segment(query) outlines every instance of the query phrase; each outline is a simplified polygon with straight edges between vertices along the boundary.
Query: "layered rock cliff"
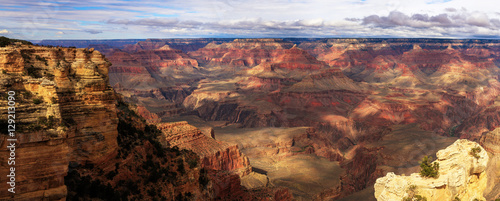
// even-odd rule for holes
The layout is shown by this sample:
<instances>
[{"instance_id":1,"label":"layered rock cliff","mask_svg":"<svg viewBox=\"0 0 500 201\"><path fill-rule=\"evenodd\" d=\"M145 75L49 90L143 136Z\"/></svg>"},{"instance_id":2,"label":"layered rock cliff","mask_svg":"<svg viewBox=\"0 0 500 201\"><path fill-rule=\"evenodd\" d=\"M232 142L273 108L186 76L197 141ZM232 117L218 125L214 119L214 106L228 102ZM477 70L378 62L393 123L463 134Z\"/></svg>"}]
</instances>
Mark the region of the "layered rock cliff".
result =
<instances>
[{"instance_id":1,"label":"layered rock cliff","mask_svg":"<svg viewBox=\"0 0 500 201\"><path fill-rule=\"evenodd\" d=\"M198 67L198 62L179 50L172 48L164 42L157 42L145 41L132 46L128 46L123 50L114 50L108 54L108 58L113 64L110 68L110 83L118 93L122 94L127 101L135 103L140 107L145 118L149 119L153 122L158 122L160 118L172 116L181 112L181 108L177 107L192 90L188 84L195 82L201 78L202 71Z\"/></svg>"},{"instance_id":2,"label":"layered rock cliff","mask_svg":"<svg viewBox=\"0 0 500 201\"><path fill-rule=\"evenodd\" d=\"M235 39L234 41L220 44L211 43L206 46L205 47L189 53L190 56L198 60L202 64L206 66L232 66L237 67L246 66L250 67L258 65L263 62L268 62L274 60L278 56L280 52L283 53L293 47L293 43L287 42L280 39ZM285 54L281 54L281 57L288 56Z\"/></svg>"},{"instance_id":3,"label":"layered rock cliff","mask_svg":"<svg viewBox=\"0 0 500 201\"><path fill-rule=\"evenodd\" d=\"M437 159L435 162L439 163L439 174L437 178L427 178L418 173L411 174L410 176L398 176L391 172L384 177L377 179L375 186L375 197L379 200L401 200L404 198L412 198L418 195L427 198L427 200L452 200L456 198L463 200L471 200L475 199L484 200L483 193L487 186L487 177L486 170L489 159L488 153L477 143L466 140L457 140L456 142L445 149L441 150L436 153Z\"/></svg>"},{"instance_id":4,"label":"layered rock cliff","mask_svg":"<svg viewBox=\"0 0 500 201\"><path fill-rule=\"evenodd\" d=\"M176 146L182 149L190 150L196 153L200 156L200 160L202 167L213 170L223 170L232 172L242 176L244 176L251 172L250 162L246 156L240 152L237 145L216 140L205 135L197 128L184 121L182 122L161 123L157 125L162 132L165 140L171 146Z\"/></svg>"},{"instance_id":5,"label":"layered rock cliff","mask_svg":"<svg viewBox=\"0 0 500 201\"><path fill-rule=\"evenodd\" d=\"M116 152L117 146L116 138L118 134L116 130L117 120L114 104L114 92L108 84L107 75L110 63L98 52L86 49L62 48L52 48L24 45L16 45L0 48L0 67L3 72L0 76L2 87L2 95L13 90L16 94L16 115L18 147L15 152L19 158L16 165L17 179L18 198L27 200L47 198L52 199L63 199L66 195L66 189L63 178L68 169L68 162L72 161L79 164L88 163L100 163ZM7 112L7 100L2 99L2 114ZM2 162L2 173L7 174L8 166ZM7 135L2 135L2 146L7 145ZM0 197L10 197L7 191L2 191ZM9 154L4 150L1 154L5 156Z\"/></svg>"},{"instance_id":6,"label":"layered rock cliff","mask_svg":"<svg viewBox=\"0 0 500 201\"><path fill-rule=\"evenodd\" d=\"M488 184L485 193L485 197L489 200L500 198L500 128L497 128L492 131L486 132L481 136L480 143L490 154L490 161L488 165L487 171L488 177Z\"/></svg>"}]
</instances>

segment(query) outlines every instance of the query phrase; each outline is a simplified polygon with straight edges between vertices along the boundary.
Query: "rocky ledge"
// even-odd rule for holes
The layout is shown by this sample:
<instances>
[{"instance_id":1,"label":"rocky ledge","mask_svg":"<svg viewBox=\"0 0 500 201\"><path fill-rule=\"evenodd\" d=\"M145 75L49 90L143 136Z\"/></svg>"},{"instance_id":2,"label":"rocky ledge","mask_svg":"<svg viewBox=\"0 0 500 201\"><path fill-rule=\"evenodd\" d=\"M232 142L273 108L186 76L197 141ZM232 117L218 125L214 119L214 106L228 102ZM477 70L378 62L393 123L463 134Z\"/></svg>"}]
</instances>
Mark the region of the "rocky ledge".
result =
<instances>
[{"instance_id":1,"label":"rocky ledge","mask_svg":"<svg viewBox=\"0 0 500 201\"><path fill-rule=\"evenodd\" d=\"M437 160L433 162L439 163L439 176L436 178L429 178L423 177L418 173L411 174L410 176L400 176L390 172L384 177L377 179L375 186L375 196L378 201L384 201L401 200L405 198L420 196L427 198L430 201L453 200L457 198L460 200L485 200L483 193L487 186L487 177L486 170L489 159L488 153L478 144L469 140L460 139L445 149L436 152Z\"/></svg>"},{"instance_id":2,"label":"rocky ledge","mask_svg":"<svg viewBox=\"0 0 500 201\"><path fill-rule=\"evenodd\" d=\"M172 147L176 146L182 149L191 150L199 155L202 167L213 170L221 170L230 171L239 175L244 176L251 172L250 162L246 156L242 153L241 153L236 144L232 144L216 140L203 134L201 130L189 124L185 121L180 122L162 123L156 125L162 132L164 138Z\"/></svg>"}]
</instances>

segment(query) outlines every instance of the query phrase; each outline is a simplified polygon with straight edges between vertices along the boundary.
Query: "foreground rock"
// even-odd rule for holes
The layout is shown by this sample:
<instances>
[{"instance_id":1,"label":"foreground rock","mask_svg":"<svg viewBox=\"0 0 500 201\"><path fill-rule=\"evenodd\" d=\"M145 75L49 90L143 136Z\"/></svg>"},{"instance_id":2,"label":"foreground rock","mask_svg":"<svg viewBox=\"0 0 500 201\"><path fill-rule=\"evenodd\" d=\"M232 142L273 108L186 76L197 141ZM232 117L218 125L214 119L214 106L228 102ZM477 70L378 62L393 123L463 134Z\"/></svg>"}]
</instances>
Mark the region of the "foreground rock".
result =
<instances>
[{"instance_id":1,"label":"foreground rock","mask_svg":"<svg viewBox=\"0 0 500 201\"><path fill-rule=\"evenodd\" d=\"M410 176L398 176L391 172L384 177L377 179L375 186L375 196L379 201L400 200L413 194L425 197L429 200L451 200L458 198L461 200L471 200L475 199L484 200L483 192L486 188L487 180L486 170L489 159L487 152L477 143L466 140L457 140L455 143L443 150L437 151L437 161L440 166L438 178L427 178L423 177L418 173L411 174ZM480 150L475 156L469 152L476 147Z\"/></svg>"},{"instance_id":2,"label":"foreground rock","mask_svg":"<svg viewBox=\"0 0 500 201\"><path fill-rule=\"evenodd\" d=\"M8 91L14 91L16 95L16 136L17 140L16 155L16 183L16 199L27 200L36 200L44 197L51 200L65 199L66 189L63 178L68 170L68 163L72 161L76 164L91 163L99 163L106 160L117 152L117 119L114 103L115 94L108 83L107 75L110 64L99 52L87 49L63 48L50 48L19 44L0 48L0 68L3 72L0 76L0 93L6 95ZM0 102L2 114L2 118L7 118L7 99L2 98ZM9 167L6 162L0 165L0 172L3 176L8 174ZM7 147L9 135L1 134L0 143L3 147ZM10 193L5 190L0 193L0 199L10 197ZM9 159L7 150L3 149L0 153L1 158ZM5 119L0 119L1 123L8 122Z\"/></svg>"}]
</instances>

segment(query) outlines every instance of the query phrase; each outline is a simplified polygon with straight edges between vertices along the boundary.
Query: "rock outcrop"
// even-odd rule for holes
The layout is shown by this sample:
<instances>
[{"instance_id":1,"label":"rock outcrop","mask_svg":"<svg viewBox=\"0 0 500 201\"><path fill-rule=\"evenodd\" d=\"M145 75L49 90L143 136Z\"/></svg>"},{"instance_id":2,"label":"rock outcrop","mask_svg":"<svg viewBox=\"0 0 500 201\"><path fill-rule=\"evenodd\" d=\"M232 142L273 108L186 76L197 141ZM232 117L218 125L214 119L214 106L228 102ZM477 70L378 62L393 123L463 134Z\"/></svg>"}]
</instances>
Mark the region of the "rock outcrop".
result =
<instances>
[{"instance_id":1,"label":"rock outcrop","mask_svg":"<svg viewBox=\"0 0 500 201\"><path fill-rule=\"evenodd\" d=\"M55 200L63 200L66 196L66 188L63 178L67 173L69 161L76 164L99 163L106 160L116 154L117 144L117 118L114 104L115 100L114 92L108 83L107 75L110 64L99 52L87 49L63 48L53 48L24 45L16 45L0 48L0 68L4 73L0 75L1 91L3 95L12 90L16 93L16 135L17 139L16 156L17 192L14 198L22 200L46 199ZM7 107L6 99L2 99L1 110L6 117ZM7 175L8 167L6 163L2 163L0 173ZM7 135L1 135L0 140L2 146L7 146ZM1 191L0 198L6 198L10 197L7 191ZM1 150L2 159L9 154L6 150Z\"/></svg>"},{"instance_id":2,"label":"rock outcrop","mask_svg":"<svg viewBox=\"0 0 500 201\"><path fill-rule=\"evenodd\" d=\"M488 177L488 186L485 192L485 197L488 200L492 200L500 198L500 128L497 128L492 131L486 132L483 134L480 140L480 144L484 147L484 149L491 153L490 158L490 162L487 169Z\"/></svg>"},{"instance_id":3,"label":"rock outcrop","mask_svg":"<svg viewBox=\"0 0 500 201\"><path fill-rule=\"evenodd\" d=\"M232 172L242 176L244 176L251 172L251 169L249 159L242 153L241 153L236 144L232 144L225 142L216 140L205 135L197 128L184 121L182 122L160 123L156 126L162 131L164 139L172 147L176 146L182 149L191 150L199 155L202 167L213 170L223 170Z\"/></svg>"},{"instance_id":4,"label":"rock outcrop","mask_svg":"<svg viewBox=\"0 0 500 201\"><path fill-rule=\"evenodd\" d=\"M458 198L461 200L471 200L475 199L484 200L483 193L486 188L487 182L487 177L486 170L489 159L488 153L477 143L466 140L457 140L456 142L445 149L441 150L436 153L437 159L435 162L439 163L439 174L438 178L427 178L422 176L418 173L411 174L410 176L398 176L391 172L384 177L377 179L375 186L375 197L379 200L401 200L406 197L412 197L418 195L425 197L429 200L451 200Z\"/></svg>"},{"instance_id":5,"label":"rock outcrop","mask_svg":"<svg viewBox=\"0 0 500 201\"><path fill-rule=\"evenodd\" d=\"M481 145L489 152L494 153L492 154L499 155L500 153L500 128L497 128L492 131L484 133L480 141Z\"/></svg>"}]
</instances>

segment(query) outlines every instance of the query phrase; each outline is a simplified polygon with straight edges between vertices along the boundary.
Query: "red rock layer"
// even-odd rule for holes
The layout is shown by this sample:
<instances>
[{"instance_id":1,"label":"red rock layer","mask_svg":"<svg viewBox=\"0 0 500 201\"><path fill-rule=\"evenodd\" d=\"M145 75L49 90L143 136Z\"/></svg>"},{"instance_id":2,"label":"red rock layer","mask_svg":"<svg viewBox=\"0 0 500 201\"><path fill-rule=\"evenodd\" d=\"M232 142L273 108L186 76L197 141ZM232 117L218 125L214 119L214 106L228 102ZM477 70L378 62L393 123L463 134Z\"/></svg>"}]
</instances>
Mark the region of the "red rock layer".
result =
<instances>
[{"instance_id":1,"label":"red rock layer","mask_svg":"<svg viewBox=\"0 0 500 201\"><path fill-rule=\"evenodd\" d=\"M235 39L233 42L220 44L221 45L209 44L205 47L193 52L189 52L188 54L199 61L204 65L211 66L243 66L252 67L265 62L270 62L275 68L300 69L307 69L311 70L324 68L325 64L322 62L318 61L312 56L306 52L296 47L294 47L292 43L286 42L279 39Z\"/></svg>"},{"instance_id":2,"label":"red rock layer","mask_svg":"<svg viewBox=\"0 0 500 201\"><path fill-rule=\"evenodd\" d=\"M237 145L215 140L203 134L200 130L195 127L190 125L186 122L175 122L173 123L159 123L157 126L162 132L166 141L172 146L176 146L182 149L186 149L191 150L199 155L203 167L214 170L224 170L233 172L243 176L251 172L250 164L248 158L239 151Z\"/></svg>"}]
</instances>

